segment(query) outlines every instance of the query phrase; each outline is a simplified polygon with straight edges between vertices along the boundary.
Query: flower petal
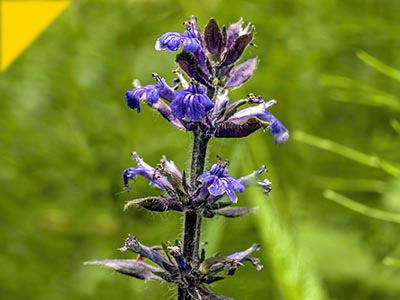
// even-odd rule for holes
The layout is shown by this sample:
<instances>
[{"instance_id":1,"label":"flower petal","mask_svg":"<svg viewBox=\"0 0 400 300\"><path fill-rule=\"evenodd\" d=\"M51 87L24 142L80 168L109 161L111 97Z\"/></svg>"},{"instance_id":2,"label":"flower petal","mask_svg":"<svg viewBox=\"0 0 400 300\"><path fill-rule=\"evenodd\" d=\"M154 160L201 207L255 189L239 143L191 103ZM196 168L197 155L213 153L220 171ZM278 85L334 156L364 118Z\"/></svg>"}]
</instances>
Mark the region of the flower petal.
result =
<instances>
[{"instance_id":1,"label":"flower petal","mask_svg":"<svg viewBox=\"0 0 400 300\"><path fill-rule=\"evenodd\" d=\"M222 195L226 190L225 182L221 181L220 179L216 178L210 186L208 187L208 191L209 191L211 195L216 196Z\"/></svg>"},{"instance_id":2,"label":"flower petal","mask_svg":"<svg viewBox=\"0 0 400 300\"><path fill-rule=\"evenodd\" d=\"M200 47L199 42L196 38L192 38L187 37L183 38L183 50L190 53L196 52L196 50Z\"/></svg>"},{"instance_id":3,"label":"flower petal","mask_svg":"<svg viewBox=\"0 0 400 300\"><path fill-rule=\"evenodd\" d=\"M257 66L258 61L257 58L252 58L241 64L233 68L231 72L228 80L225 85L225 88L230 88L237 87L241 85L245 82L251 77Z\"/></svg>"},{"instance_id":4,"label":"flower petal","mask_svg":"<svg viewBox=\"0 0 400 300\"><path fill-rule=\"evenodd\" d=\"M176 95L175 95L174 99L171 103L170 107L174 116L179 119L183 119L185 116L186 111L184 103L184 99L186 95L183 93L181 92Z\"/></svg>"},{"instance_id":5,"label":"flower petal","mask_svg":"<svg viewBox=\"0 0 400 300\"><path fill-rule=\"evenodd\" d=\"M194 122L198 122L202 120L206 114L213 106L212 102L205 93L205 89L200 86L196 84L191 84L188 89L181 91L175 95L175 97L171 104L171 108L174 116L180 119L186 118Z\"/></svg>"},{"instance_id":6,"label":"flower petal","mask_svg":"<svg viewBox=\"0 0 400 300\"><path fill-rule=\"evenodd\" d=\"M234 64L241 56L247 46L253 39L254 30L253 32L253 30L249 32L239 36L225 54L223 62L222 61L221 66L228 66Z\"/></svg>"},{"instance_id":7,"label":"flower petal","mask_svg":"<svg viewBox=\"0 0 400 300\"><path fill-rule=\"evenodd\" d=\"M146 92L146 101L151 105L157 102L159 97L159 90L156 88L149 88Z\"/></svg>"},{"instance_id":8,"label":"flower petal","mask_svg":"<svg viewBox=\"0 0 400 300\"><path fill-rule=\"evenodd\" d=\"M277 103L276 100L271 100L265 103L266 102L264 102L255 106L249 107L241 110L232 115L231 119L242 118L247 118L253 116L258 117L260 120L268 122L267 120L263 119L261 119L266 110ZM259 115L260 116L262 117L260 119Z\"/></svg>"},{"instance_id":9,"label":"flower petal","mask_svg":"<svg viewBox=\"0 0 400 300\"><path fill-rule=\"evenodd\" d=\"M130 109L133 110L137 109L138 112L140 112L140 99L141 95L145 92L143 89L137 89L135 90L127 91L125 95L127 104Z\"/></svg>"},{"instance_id":10,"label":"flower petal","mask_svg":"<svg viewBox=\"0 0 400 300\"><path fill-rule=\"evenodd\" d=\"M204 37L205 43L209 52L214 56L218 58L219 58L221 53L222 53L223 47L223 37L220 29L217 22L214 18L211 18L206 26L204 34Z\"/></svg>"},{"instance_id":11,"label":"flower petal","mask_svg":"<svg viewBox=\"0 0 400 300\"><path fill-rule=\"evenodd\" d=\"M240 18L240 20L238 22L230 24L230 25L227 31L227 41L226 46L228 49L231 48L235 40L236 40L240 33L241 32L243 23L244 23L243 18Z\"/></svg>"},{"instance_id":12,"label":"flower petal","mask_svg":"<svg viewBox=\"0 0 400 300\"><path fill-rule=\"evenodd\" d=\"M165 99L170 102L173 100L175 93L173 89L165 82L165 79L161 78L159 75L154 73L153 75L154 77L158 82L159 92L159 96Z\"/></svg>"},{"instance_id":13,"label":"flower petal","mask_svg":"<svg viewBox=\"0 0 400 300\"><path fill-rule=\"evenodd\" d=\"M164 34L157 40L155 47L156 50L164 50L168 52L174 52L179 49L181 43L183 38L181 34L173 32L168 32Z\"/></svg>"},{"instance_id":14,"label":"flower petal","mask_svg":"<svg viewBox=\"0 0 400 300\"><path fill-rule=\"evenodd\" d=\"M227 195L230 200L235 203L237 202L237 197L236 195L232 189L227 189L229 190L226 190Z\"/></svg>"},{"instance_id":15,"label":"flower petal","mask_svg":"<svg viewBox=\"0 0 400 300\"><path fill-rule=\"evenodd\" d=\"M205 183L216 179L217 177L214 175L210 174L210 172L206 172L208 173L205 173L201 175L197 178L197 181Z\"/></svg>"},{"instance_id":16,"label":"flower petal","mask_svg":"<svg viewBox=\"0 0 400 300\"><path fill-rule=\"evenodd\" d=\"M164 165L165 170L176 175L180 178L182 178L182 175L178 168L177 168L175 164L172 160L170 161L167 160L165 156L164 157L163 155L161 160Z\"/></svg>"}]
</instances>

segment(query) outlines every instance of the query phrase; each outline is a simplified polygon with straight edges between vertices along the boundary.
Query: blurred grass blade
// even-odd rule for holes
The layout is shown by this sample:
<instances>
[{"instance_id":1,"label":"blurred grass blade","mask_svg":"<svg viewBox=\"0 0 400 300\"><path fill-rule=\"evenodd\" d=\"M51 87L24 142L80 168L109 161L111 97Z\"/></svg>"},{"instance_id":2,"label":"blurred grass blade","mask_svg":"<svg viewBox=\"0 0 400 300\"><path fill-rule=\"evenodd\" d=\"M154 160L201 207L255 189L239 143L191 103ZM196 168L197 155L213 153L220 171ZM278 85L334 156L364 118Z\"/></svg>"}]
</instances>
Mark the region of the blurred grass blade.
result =
<instances>
[{"instance_id":1,"label":"blurred grass blade","mask_svg":"<svg viewBox=\"0 0 400 300\"><path fill-rule=\"evenodd\" d=\"M338 101L348 103L357 103L362 105L366 105L380 107L386 107L398 111L400 110L400 100L398 96L374 88L366 84L346 77L334 75L322 75L320 78L320 84L324 86L333 87L338 89L329 92L329 98Z\"/></svg>"},{"instance_id":2,"label":"blurred grass blade","mask_svg":"<svg viewBox=\"0 0 400 300\"><path fill-rule=\"evenodd\" d=\"M326 177L314 176L313 181L318 188L327 189L341 190L350 191L363 191L380 193L384 193L388 190L389 186L386 182L377 180L364 179L342 178L330 177Z\"/></svg>"},{"instance_id":3,"label":"blurred grass blade","mask_svg":"<svg viewBox=\"0 0 400 300\"><path fill-rule=\"evenodd\" d=\"M315 147L335 153L352 160L365 165L372 167L379 168L394 176L400 176L400 168L376 156L368 155L358 151L342 145L330 140L325 139L314 136L301 131L295 131L293 135L294 139L296 140Z\"/></svg>"},{"instance_id":4,"label":"blurred grass blade","mask_svg":"<svg viewBox=\"0 0 400 300\"><path fill-rule=\"evenodd\" d=\"M387 212L377 209L369 207L363 204L357 202L342 195L331 190L326 190L322 193L324 197L341 205L352 210L369 217L389 222L400 223L400 214L395 213Z\"/></svg>"},{"instance_id":5,"label":"blurred grass blade","mask_svg":"<svg viewBox=\"0 0 400 300\"><path fill-rule=\"evenodd\" d=\"M390 124L395 131L399 134L400 134L400 122L398 120L394 119L393 118L390 122Z\"/></svg>"},{"instance_id":6,"label":"blurred grass blade","mask_svg":"<svg viewBox=\"0 0 400 300\"><path fill-rule=\"evenodd\" d=\"M357 52L357 57L367 64L383 74L398 81L400 81L400 71L389 66L383 63L369 54L362 50L361 50Z\"/></svg>"},{"instance_id":7,"label":"blurred grass blade","mask_svg":"<svg viewBox=\"0 0 400 300\"><path fill-rule=\"evenodd\" d=\"M389 266L400 267L400 259L395 258L391 257L387 256L389 257L385 257L382 262L385 265Z\"/></svg>"},{"instance_id":8,"label":"blurred grass blade","mask_svg":"<svg viewBox=\"0 0 400 300\"><path fill-rule=\"evenodd\" d=\"M289 300L318 300L326 298L318 278L311 269L304 255L296 245L288 232L284 227L272 202L271 197L267 197L261 190L254 187L247 190L252 206L258 208L253 219L258 230L262 243L262 250L266 254L266 258L273 274L277 285L282 295L282 299ZM243 147L243 157L248 159L241 159L243 172L249 169L256 169L255 158L251 159L248 154L257 149L262 149L265 156L265 149L257 147L253 144L246 149ZM277 180L273 178L273 185L278 186ZM275 201L279 201L278 197L274 197ZM271 192L275 195L279 195L279 193ZM268 164L270 170L271 164Z\"/></svg>"}]
</instances>

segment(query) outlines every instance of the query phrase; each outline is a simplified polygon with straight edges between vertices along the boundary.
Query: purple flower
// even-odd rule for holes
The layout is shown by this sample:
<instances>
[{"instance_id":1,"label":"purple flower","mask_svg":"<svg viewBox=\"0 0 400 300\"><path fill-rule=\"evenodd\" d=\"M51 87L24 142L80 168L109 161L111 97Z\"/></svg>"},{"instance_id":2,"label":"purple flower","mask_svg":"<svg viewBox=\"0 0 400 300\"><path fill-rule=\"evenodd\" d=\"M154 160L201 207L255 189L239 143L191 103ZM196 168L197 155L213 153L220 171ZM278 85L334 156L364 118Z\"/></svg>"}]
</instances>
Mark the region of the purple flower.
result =
<instances>
[{"instance_id":1,"label":"purple flower","mask_svg":"<svg viewBox=\"0 0 400 300\"><path fill-rule=\"evenodd\" d=\"M171 246L169 247L168 248L169 252L174 258L179 268L183 274L187 274L190 270L190 267L187 262L183 255L182 250L177 246Z\"/></svg>"},{"instance_id":2,"label":"purple flower","mask_svg":"<svg viewBox=\"0 0 400 300\"><path fill-rule=\"evenodd\" d=\"M197 180L203 183L207 189L210 194L214 196L219 196L226 193L229 199L233 202L237 202L237 198L234 192L235 191L242 193L246 187L238 181L228 175L227 168L227 164L219 162L213 165L210 171L203 174L198 177Z\"/></svg>"},{"instance_id":3,"label":"purple flower","mask_svg":"<svg viewBox=\"0 0 400 300\"><path fill-rule=\"evenodd\" d=\"M124 252L128 250L140 255L144 257L149 259L158 265L163 269L168 272L172 274L177 273L177 269L175 265L174 265L168 260L164 257L151 248L143 245L137 240L135 236L129 235L125 241L125 245L118 250Z\"/></svg>"},{"instance_id":4,"label":"purple flower","mask_svg":"<svg viewBox=\"0 0 400 300\"><path fill-rule=\"evenodd\" d=\"M175 117L179 119L187 118L191 121L197 122L201 121L209 110L213 107L213 103L206 94L204 88L196 84L191 84L188 89L178 92L171 103L172 112Z\"/></svg>"},{"instance_id":5,"label":"purple flower","mask_svg":"<svg viewBox=\"0 0 400 300\"><path fill-rule=\"evenodd\" d=\"M238 22L230 24L230 25L227 31L227 40L226 45L227 49L230 49L233 45L235 41L238 37L248 33L251 31L251 23L247 23L249 24L244 28L242 27L244 23L243 18L241 18Z\"/></svg>"},{"instance_id":6,"label":"purple flower","mask_svg":"<svg viewBox=\"0 0 400 300\"><path fill-rule=\"evenodd\" d=\"M130 180L136 181L138 175L150 180L150 186L155 186L160 189L164 191L164 186L172 187L165 176L160 175L159 171L146 163L140 158L136 152L132 153L134 160L139 164L135 167L127 169L123 171L123 180L125 188L128 192L130 190L129 181Z\"/></svg>"},{"instance_id":7,"label":"purple flower","mask_svg":"<svg viewBox=\"0 0 400 300\"><path fill-rule=\"evenodd\" d=\"M164 166L165 171L166 171L175 175L179 177L180 178L182 178L182 174L181 173L173 161L168 161L164 155L161 160L161 161Z\"/></svg>"},{"instance_id":8,"label":"purple flower","mask_svg":"<svg viewBox=\"0 0 400 300\"><path fill-rule=\"evenodd\" d=\"M174 98L174 93L173 89L168 86L163 78L156 74L153 74L154 78L158 81L158 84L153 84L137 88L129 91L125 93L127 105L132 110L138 109L136 110L140 113L140 99L144 94L146 100L148 104L152 105L156 103L160 97L170 101Z\"/></svg>"},{"instance_id":9,"label":"purple flower","mask_svg":"<svg viewBox=\"0 0 400 300\"><path fill-rule=\"evenodd\" d=\"M261 174L267 171L266 167L263 165L257 170L246 176L240 177L237 181L242 184L246 187L250 186L251 184L256 182L257 177Z\"/></svg>"},{"instance_id":10,"label":"purple flower","mask_svg":"<svg viewBox=\"0 0 400 300\"><path fill-rule=\"evenodd\" d=\"M240 262L244 261L247 258L254 252L259 250L260 246L260 245L255 243L249 248L244 251L235 253L227 257L230 259Z\"/></svg>"},{"instance_id":11,"label":"purple flower","mask_svg":"<svg viewBox=\"0 0 400 300\"><path fill-rule=\"evenodd\" d=\"M195 31L190 23L186 23L186 31L182 34L174 32L168 32L162 35L157 41L155 47L156 50L164 50L168 52L173 52L177 51L182 43L183 45L183 50L186 52L196 52L200 46L200 42L197 37Z\"/></svg>"},{"instance_id":12,"label":"purple flower","mask_svg":"<svg viewBox=\"0 0 400 300\"><path fill-rule=\"evenodd\" d=\"M240 263L247 260L251 262L253 264L257 271L259 271L263 270L263 265L260 264L260 260L256 258L254 258L250 256L253 252L258 251L259 251L260 247L260 245L256 243L249 248L244 251L235 253L227 257L227 258L239 263ZM227 268L231 267L231 266L230 262L223 267Z\"/></svg>"},{"instance_id":13,"label":"purple flower","mask_svg":"<svg viewBox=\"0 0 400 300\"><path fill-rule=\"evenodd\" d=\"M217 95L216 96L213 111L213 116L217 116L216 117L221 113L221 110L228 106L229 106L229 100L228 91L227 89L222 92L218 91Z\"/></svg>"},{"instance_id":14,"label":"purple flower","mask_svg":"<svg viewBox=\"0 0 400 300\"><path fill-rule=\"evenodd\" d=\"M265 102L253 107L246 108L237 112L231 116L228 120L229 121L241 120L248 119L254 117L263 122L267 122L269 125L270 132L275 135L274 140L276 144L285 143L289 138L289 133L288 131L277 118L266 110L277 102L275 100L271 100L265 104Z\"/></svg>"}]
</instances>

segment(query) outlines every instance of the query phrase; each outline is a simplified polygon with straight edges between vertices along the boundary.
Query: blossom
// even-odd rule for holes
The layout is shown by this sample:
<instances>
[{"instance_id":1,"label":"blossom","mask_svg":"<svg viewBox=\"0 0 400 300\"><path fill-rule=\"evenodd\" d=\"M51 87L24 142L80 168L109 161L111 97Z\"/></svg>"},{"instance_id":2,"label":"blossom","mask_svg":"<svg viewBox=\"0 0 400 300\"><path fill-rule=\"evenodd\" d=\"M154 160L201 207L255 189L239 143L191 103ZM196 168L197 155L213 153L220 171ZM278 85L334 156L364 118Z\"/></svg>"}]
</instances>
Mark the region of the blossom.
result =
<instances>
[{"instance_id":1,"label":"blossom","mask_svg":"<svg viewBox=\"0 0 400 300\"><path fill-rule=\"evenodd\" d=\"M222 92L220 91L216 94L214 106L213 113L214 116L218 117L218 116L221 112L222 109L229 105L229 100L228 91L227 89Z\"/></svg>"},{"instance_id":2,"label":"blossom","mask_svg":"<svg viewBox=\"0 0 400 300\"><path fill-rule=\"evenodd\" d=\"M274 134L274 140L276 144L285 143L289 138L289 132L277 118L266 110L277 102L274 100L270 100L270 101L262 103L252 107L246 108L235 113L226 121L220 124L220 129L217 128L217 132L216 136L221 137L238 137L247 135L253 132L253 127L246 131L248 129L243 125L246 123L250 125L254 125L253 122L246 122L251 121L251 118L255 118L258 122L268 123L268 127L271 133ZM254 127L254 129L258 129L260 127ZM223 126L228 125L230 126Z\"/></svg>"},{"instance_id":3,"label":"blossom","mask_svg":"<svg viewBox=\"0 0 400 300\"><path fill-rule=\"evenodd\" d=\"M242 184L246 187L250 186L252 183L256 182L257 177L261 174L267 171L266 167L263 165L257 170L246 176L240 177L237 181Z\"/></svg>"},{"instance_id":4,"label":"blossom","mask_svg":"<svg viewBox=\"0 0 400 300\"><path fill-rule=\"evenodd\" d=\"M163 269L168 272L172 274L177 274L177 267L168 260L153 249L143 245L139 242L135 236L129 235L125 242L123 247L119 248L119 251L124 252L128 250L140 255L142 257L149 259L158 265Z\"/></svg>"},{"instance_id":5,"label":"blossom","mask_svg":"<svg viewBox=\"0 0 400 300\"><path fill-rule=\"evenodd\" d=\"M180 247L176 246L171 246L169 247L168 248L169 252L174 258L178 267L184 275L185 274L186 274L190 271L190 267L185 258Z\"/></svg>"},{"instance_id":6,"label":"blossom","mask_svg":"<svg viewBox=\"0 0 400 300\"><path fill-rule=\"evenodd\" d=\"M236 261L241 262L243 261L250 256L250 254L254 252L259 250L260 246L259 244L255 243L249 248L244 251L240 252L237 252L233 254L228 256L228 258L229 258Z\"/></svg>"},{"instance_id":7,"label":"blossom","mask_svg":"<svg viewBox=\"0 0 400 300\"><path fill-rule=\"evenodd\" d=\"M172 112L175 117L179 119L187 118L191 121L197 122L201 121L209 110L213 107L213 103L206 94L204 88L196 84L191 84L188 89L178 92L171 103Z\"/></svg>"},{"instance_id":8,"label":"blossom","mask_svg":"<svg viewBox=\"0 0 400 300\"><path fill-rule=\"evenodd\" d=\"M172 160L170 161L167 160L165 156L162 156L162 157L161 161L164 167L164 170L177 176L180 178L182 178L182 175L178 168L177 168L175 164Z\"/></svg>"},{"instance_id":9,"label":"blossom","mask_svg":"<svg viewBox=\"0 0 400 300\"><path fill-rule=\"evenodd\" d=\"M237 198L234 192L235 191L242 193L246 187L238 181L228 175L227 168L227 164L219 162L213 165L209 172L203 174L198 177L197 180L205 184L205 186L210 194L214 196L218 196L226 193L229 199L233 202L237 202Z\"/></svg>"},{"instance_id":10,"label":"blossom","mask_svg":"<svg viewBox=\"0 0 400 300\"><path fill-rule=\"evenodd\" d=\"M197 37L195 31L190 23L186 23L186 31L182 34L174 32L168 32L162 35L157 41L155 47L156 50L164 50L168 52L173 52L177 51L182 43L183 45L183 50L186 52L196 52L200 46L200 42Z\"/></svg>"},{"instance_id":11,"label":"blossom","mask_svg":"<svg viewBox=\"0 0 400 300\"><path fill-rule=\"evenodd\" d=\"M165 80L158 75L153 73L153 77L159 82L157 84L153 84L137 88L133 90L127 91L125 95L127 104L130 109L133 110L137 109L138 112L140 112L140 99L144 94L146 100L148 104L152 105L156 103L160 97L170 101L174 98L174 93L173 89L166 84Z\"/></svg>"},{"instance_id":12,"label":"blossom","mask_svg":"<svg viewBox=\"0 0 400 300\"><path fill-rule=\"evenodd\" d=\"M242 17L238 22L230 24L230 25L227 31L227 38L226 45L227 49L230 49L233 45L235 41L238 37L245 35L243 34L248 34L251 30L252 23L251 25L250 21L247 26L243 29L243 24L244 22Z\"/></svg>"},{"instance_id":13,"label":"blossom","mask_svg":"<svg viewBox=\"0 0 400 300\"><path fill-rule=\"evenodd\" d=\"M140 158L136 152L132 153L134 160L139 164L135 167L127 169L123 171L123 180L125 188L128 192L130 190L129 181L131 180L135 181L138 175L150 180L150 186L154 186L164 191L164 186L172 187L171 186L166 177L161 175L159 171L146 163Z\"/></svg>"},{"instance_id":14,"label":"blossom","mask_svg":"<svg viewBox=\"0 0 400 300\"><path fill-rule=\"evenodd\" d=\"M260 247L260 245L256 243L253 244L253 245L244 251L240 252L237 252L233 254L228 256L228 259L231 259L236 262L240 263L244 261L248 260L253 264L257 271L259 271L263 270L263 266L260 264L260 260L256 258L254 258L250 256L253 252L258 251L259 251ZM227 264L223 267L228 268L229 268L231 264Z\"/></svg>"},{"instance_id":15,"label":"blossom","mask_svg":"<svg viewBox=\"0 0 400 300\"><path fill-rule=\"evenodd\" d=\"M230 25L226 33L226 39L225 43L226 51L223 60L221 64L222 67L227 66L234 64L242 55L247 46L252 43L254 35L254 26L250 23L243 29L242 27L243 23L243 19L240 19L238 22Z\"/></svg>"}]
</instances>

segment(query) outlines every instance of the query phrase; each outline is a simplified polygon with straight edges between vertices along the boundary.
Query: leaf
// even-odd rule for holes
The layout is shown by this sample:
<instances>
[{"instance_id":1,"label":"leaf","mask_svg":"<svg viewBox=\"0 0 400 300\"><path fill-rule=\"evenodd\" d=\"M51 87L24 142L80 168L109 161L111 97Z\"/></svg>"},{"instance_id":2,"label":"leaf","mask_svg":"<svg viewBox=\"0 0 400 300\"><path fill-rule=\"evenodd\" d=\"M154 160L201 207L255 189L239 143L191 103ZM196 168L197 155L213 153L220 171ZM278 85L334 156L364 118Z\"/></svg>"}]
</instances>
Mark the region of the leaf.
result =
<instances>
[{"instance_id":1,"label":"leaf","mask_svg":"<svg viewBox=\"0 0 400 300\"><path fill-rule=\"evenodd\" d=\"M218 24L214 18L211 18L207 25L205 29L204 36L206 46L208 50L214 57L219 58L222 52L223 46L223 37L220 29L218 25Z\"/></svg>"},{"instance_id":2,"label":"leaf","mask_svg":"<svg viewBox=\"0 0 400 300\"><path fill-rule=\"evenodd\" d=\"M227 30L226 35L227 35L226 40L227 38L226 45L228 49L233 45L233 44L239 35L239 34L242 29L243 22L243 18L240 18L238 22L230 24L230 25Z\"/></svg>"},{"instance_id":3,"label":"leaf","mask_svg":"<svg viewBox=\"0 0 400 300\"><path fill-rule=\"evenodd\" d=\"M139 279L146 280L162 280L169 281L168 276L164 271L159 268L154 267L145 263L129 259L116 259L112 260L100 260L85 262L84 265L98 265L106 267L125 275L131 276Z\"/></svg>"},{"instance_id":4,"label":"leaf","mask_svg":"<svg viewBox=\"0 0 400 300\"><path fill-rule=\"evenodd\" d=\"M211 88L211 84L207 76L200 67L198 62L194 54L183 51L177 55L176 60L176 61L181 68L181 69L185 71L189 77L194 79L200 83L205 85Z\"/></svg>"},{"instance_id":5,"label":"leaf","mask_svg":"<svg viewBox=\"0 0 400 300\"><path fill-rule=\"evenodd\" d=\"M248 80L252 75L256 68L258 63L258 59L256 58L252 58L241 64L237 66L236 66L231 70L229 79L227 81L224 87L227 88L231 88L240 86L242 84Z\"/></svg>"},{"instance_id":6,"label":"leaf","mask_svg":"<svg viewBox=\"0 0 400 300\"><path fill-rule=\"evenodd\" d=\"M246 34L244 34L238 37L235 41L232 47L226 53L223 61L221 65L222 66L227 66L235 63L241 56L248 44L253 40L254 30L252 30L252 31Z\"/></svg>"},{"instance_id":7,"label":"leaf","mask_svg":"<svg viewBox=\"0 0 400 300\"><path fill-rule=\"evenodd\" d=\"M264 123L255 117L251 117L247 119L246 118L230 119L226 121L219 124L216 129L215 134L216 137L234 138L243 137L247 136L264 126Z\"/></svg>"},{"instance_id":8,"label":"leaf","mask_svg":"<svg viewBox=\"0 0 400 300\"><path fill-rule=\"evenodd\" d=\"M398 120L394 119L393 118L390 122L390 124L395 131L399 134L400 134L400 122Z\"/></svg>"},{"instance_id":9,"label":"leaf","mask_svg":"<svg viewBox=\"0 0 400 300\"><path fill-rule=\"evenodd\" d=\"M227 208L222 208L214 211L215 213L215 214L229 218L233 218L242 216L247 214L252 210L251 208L243 207L225 207Z\"/></svg>"},{"instance_id":10,"label":"leaf","mask_svg":"<svg viewBox=\"0 0 400 300\"><path fill-rule=\"evenodd\" d=\"M144 198L136 199L128 201L127 201L124 207L124 210L133 205L139 205L148 210L153 211L162 212L168 210L168 204L167 199L166 199L162 197L148 197Z\"/></svg>"},{"instance_id":11,"label":"leaf","mask_svg":"<svg viewBox=\"0 0 400 300\"><path fill-rule=\"evenodd\" d=\"M157 197L152 197L149 197L131 200L126 202L124 209L125 210L131 206L134 205L138 205L148 210L158 212L163 212L168 210L183 211L183 207L182 203L175 199L171 198Z\"/></svg>"},{"instance_id":12,"label":"leaf","mask_svg":"<svg viewBox=\"0 0 400 300\"><path fill-rule=\"evenodd\" d=\"M370 55L364 51L358 51L357 54L358 58L362 60L365 63L369 65L378 71L387 76L398 81L400 81L400 71L389 66L381 62L381 61Z\"/></svg>"},{"instance_id":13,"label":"leaf","mask_svg":"<svg viewBox=\"0 0 400 300\"><path fill-rule=\"evenodd\" d=\"M385 257L382 262L384 265L396 267L400 268L400 259L396 258L395 258L388 256L389 257Z\"/></svg>"}]
</instances>

